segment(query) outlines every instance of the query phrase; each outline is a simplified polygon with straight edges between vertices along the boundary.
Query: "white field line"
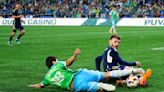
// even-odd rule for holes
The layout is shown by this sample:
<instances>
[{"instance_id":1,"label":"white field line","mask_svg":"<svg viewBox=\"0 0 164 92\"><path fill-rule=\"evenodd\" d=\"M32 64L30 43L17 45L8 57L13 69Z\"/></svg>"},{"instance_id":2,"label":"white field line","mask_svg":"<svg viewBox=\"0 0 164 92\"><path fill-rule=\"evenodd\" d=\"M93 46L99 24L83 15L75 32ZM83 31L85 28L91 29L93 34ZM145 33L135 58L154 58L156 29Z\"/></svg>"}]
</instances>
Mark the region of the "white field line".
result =
<instances>
[{"instance_id":1,"label":"white field line","mask_svg":"<svg viewBox=\"0 0 164 92\"><path fill-rule=\"evenodd\" d=\"M152 48L152 50L164 50L164 47L159 47L157 48Z\"/></svg>"},{"instance_id":2,"label":"white field line","mask_svg":"<svg viewBox=\"0 0 164 92\"><path fill-rule=\"evenodd\" d=\"M89 35L91 34L96 35L103 34L107 34L106 31L100 31L99 33L91 32L85 32L81 34L64 34L58 35L54 34L50 35L37 35L25 36L26 39L26 37L29 38L34 38L47 37L58 37L62 36L60 37L65 36L75 36L86 35L90 34ZM127 32L123 31L120 31L120 33L129 33L133 34L140 33L138 31L132 31L134 32L127 31L129 32L125 31ZM0 34L0 35L0 39L4 40L5 39L9 39L7 38L2 37L4 38L1 37L2 36L10 36L10 32L9 34ZM146 32L144 33L149 32L158 32L156 31L142 31L141 33Z\"/></svg>"},{"instance_id":3,"label":"white field line","mask_svg":"<svg viewBox=\"0 0 164 92\"><path fill-rule=\"evenodd\" d=\"M120 31L120 33L140 33L139 31L128 31L128 32L127 31L124 31L122 30L122 31ZM0 36L7 36L10 35L10 33L9 34L0 34ZM107 31L100 30L101 35L102 33L105 34ZM141 31L141 33L144 32L146 33L146 32L157 32L157 31ZM90 32L84 32L85 34L93 34L94 32L91 33ZM66 35L70 35L70 34L66 34ZM74 34L77 35L77 34ZM96 31L95 31L96 32ZM99 34L99 33L98 34ZM65 35L65 34L64 34Z\"/></svg>"},{"instance_id":4,"label":"white field line","mask_svg":"<svg viewBox=\"0 0 164 92\"><path fill-rule=\"evenodd\" d=\"M70 36L74 36L87 35L92 35L90 34L96 35L100 35L96 33L97 34L93 33L84 33L82 34L62 34L58 35L54 34L50 35L32 35L24 36L24 38L35 38L48 37L57 37ZM5 37L1 38L0 36L0 39L6 39L8 38L3 38ZM3 35L8 36L10 35L4 34L2 34ZM99 34L106 34L103 32L101 33ZM0 35L1 37L1 34Z\"/></svg>"}]
</instances>

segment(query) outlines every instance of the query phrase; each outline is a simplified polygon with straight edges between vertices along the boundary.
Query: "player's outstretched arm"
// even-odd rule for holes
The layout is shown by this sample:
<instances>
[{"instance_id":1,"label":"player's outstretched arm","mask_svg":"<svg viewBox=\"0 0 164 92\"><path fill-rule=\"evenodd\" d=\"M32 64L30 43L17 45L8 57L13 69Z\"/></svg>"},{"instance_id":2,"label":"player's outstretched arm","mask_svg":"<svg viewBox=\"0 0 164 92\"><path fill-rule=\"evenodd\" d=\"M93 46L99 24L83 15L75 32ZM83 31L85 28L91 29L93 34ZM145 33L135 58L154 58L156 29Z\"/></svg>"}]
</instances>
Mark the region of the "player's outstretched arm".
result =
<instances>
[{"instance_id":1,"label":"player's outstretched arm","mask_svg":"<svg viewBox=\"0 0 164 92\"><path fill-rule=\"evenodd\" d=\"M38 84L33 84L28 86L28 87L39 88L43 88L45 86L40 83Z\"/></svg>"},{"instance_id":2,"label":"player's outstretched arm","mask_svg":"<svg viewBox=\"0 0 164 92\"><path fill-rule=\"evenodd\" d=\"M141 67L142 64L138 61L135 61L136 65L136 66Z\"/></svg>"},{"instance_id":3,"label":"player's outstretched arm","mask_svg":"<svg viewBox=\"0 0 164 92\"><path fill-rule=\"evenodd\" d=\"M71 65L76 59L77 55L80 54L80 50L81 49L77 48L76 49L74 52L73 56L72 56L68 59L66 61L66 65L67 67Z\"/></svg>"},{"instance_id":4,"label":"player's outstretched arm","mask_svg":"<svg viewBox=\"0 0 164 92\"><path fill-rule=\"evenodd\" d=\"M17 15L19 16L12 15L12 18L21 18L23 16L21 15Z\"/></svg>"}]
</instances>

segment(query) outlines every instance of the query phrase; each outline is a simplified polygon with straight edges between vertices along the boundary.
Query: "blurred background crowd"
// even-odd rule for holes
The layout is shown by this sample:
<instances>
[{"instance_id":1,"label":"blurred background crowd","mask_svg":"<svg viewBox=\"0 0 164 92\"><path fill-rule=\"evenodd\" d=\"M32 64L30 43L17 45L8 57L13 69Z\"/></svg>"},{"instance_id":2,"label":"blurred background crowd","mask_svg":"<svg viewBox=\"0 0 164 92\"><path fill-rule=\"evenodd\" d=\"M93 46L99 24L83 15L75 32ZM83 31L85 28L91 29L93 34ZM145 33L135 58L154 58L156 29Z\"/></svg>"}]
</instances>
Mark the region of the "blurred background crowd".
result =
<instances>
[{"instance_id":1,"label":"blurred background crowd","mask_svg":"<svg viewBox=\"0 0 164 92\"><path fill-rule=\"evenodd\" d=\"M117 10L119 13L121 18L122 17L163 17L164 19L164 0L18 0L20 1L14 0L0 0L0 16L3 17L8 18L6 17L11 17L14 7L15 3L18 2L22 5L21 11L22 9L22 14L27 18L37 17L44 18L109 18L109 13L111 10L112 5L116 5L117 6Z\"/></svg>"}]
</instances>

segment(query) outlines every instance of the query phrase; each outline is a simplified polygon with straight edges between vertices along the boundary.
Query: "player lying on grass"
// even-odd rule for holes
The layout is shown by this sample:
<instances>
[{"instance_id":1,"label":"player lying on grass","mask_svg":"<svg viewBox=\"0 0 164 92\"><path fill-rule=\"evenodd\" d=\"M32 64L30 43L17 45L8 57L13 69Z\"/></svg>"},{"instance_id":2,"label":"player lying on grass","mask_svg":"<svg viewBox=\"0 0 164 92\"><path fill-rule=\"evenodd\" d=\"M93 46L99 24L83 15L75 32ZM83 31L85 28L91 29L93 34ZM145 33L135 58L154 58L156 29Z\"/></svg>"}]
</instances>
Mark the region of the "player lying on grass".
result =
<instances>
[{"instance_id":1,"label":"player lying on grass","mask_svg":"<svg viewBox=\"0 0 164 92\"><path fill-rule=\"evenodd\" d=\"M132 74L132 72L137 73L141 72L139 71L141 70L136 70L138 69L131 71L133 70L118 70L107 72L102 72L90 70L84 69L80 69L76 71L74 71L68 68L75 60L77 56L80 52L80 49L76 49L74 52L73 56L68 59L65 61L59 61L54 57L51 56L46 59L46 64L49 69L49 70L42 82L37 84L31 85L29 85L29 87L40 88L42 88L49 85L54 85L60 87L64 89L75 91L75 92L80 91L90 91L94 92L104 90L108 91L112 91L116 90L116 87L113 85L100 82L99 81L105 80L111 78L115 78L124 76Z\"/></svg>"},{"instance_id":2,"label":"player lying on grass","mask_svg":"<svg viewBox=\"0 0 164 92\"><path fill-rule=\"evenodd\" d=\"M129 62L125 61L120 57L118 52L117 50L121 41L121 38L117 35L112 35L109 40L109 47L105 49L104 53L101 55L97 57L96 56L95 62L96 60L96 69L100 71L101 60L102 61L103 59L103 65L104 71L111 71L117 69L121 69L121 70L125 68L127 66L141 66L141 63L137 61L133 62Z\"/></svg>"}]
</instances>

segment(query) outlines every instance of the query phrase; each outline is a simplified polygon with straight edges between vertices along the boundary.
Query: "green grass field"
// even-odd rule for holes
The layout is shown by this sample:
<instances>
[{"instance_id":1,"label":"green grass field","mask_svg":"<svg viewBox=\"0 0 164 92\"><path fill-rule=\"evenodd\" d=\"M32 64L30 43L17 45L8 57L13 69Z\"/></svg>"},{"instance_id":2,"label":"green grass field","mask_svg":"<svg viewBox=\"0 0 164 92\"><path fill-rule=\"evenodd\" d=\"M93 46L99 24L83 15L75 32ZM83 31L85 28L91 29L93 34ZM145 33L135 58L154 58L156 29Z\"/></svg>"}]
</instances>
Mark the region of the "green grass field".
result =
<instances>
[{"instance_id":1,"label":"green grass field","mask_svg":"<svg viewBox=\"0 0 164 92\"><path fill-rule=\"evenodd\" d=\"M48 69L45 66L44 61L46 57L50 55L54 55L60 59L60 60L64 60L68 58L72 55L75 48L80 48L82 53L78 56L77 60L70 68L74 69L81 68L95 69L95 65L94 60L96 56L102 54L104 49L108 46L108 41L109 35L108 31L109 27L103 27L105 26L97 27L54 27L25 27L26 31L26 35L21 39L22 44L17 46L14 38L13 41L13 47L6 46L12 27L4 27L0 26L0 92L65 92L61 89L56 87L48 87L41 89L28 88L28 85L40 82L43 78ZM144 88L140 87L134 89L130 89L126 87L117 87L116 92L164 92L164 27L118 27L118 32L120 36L121 34L122 40L119 50L120 55L126 60L131 61L137 60L141 61L143 69L151 68L154 71L151 77L148 81L148 86ZM153 50L153 48L157 48Z\"/></svg>"}]
</instances>

